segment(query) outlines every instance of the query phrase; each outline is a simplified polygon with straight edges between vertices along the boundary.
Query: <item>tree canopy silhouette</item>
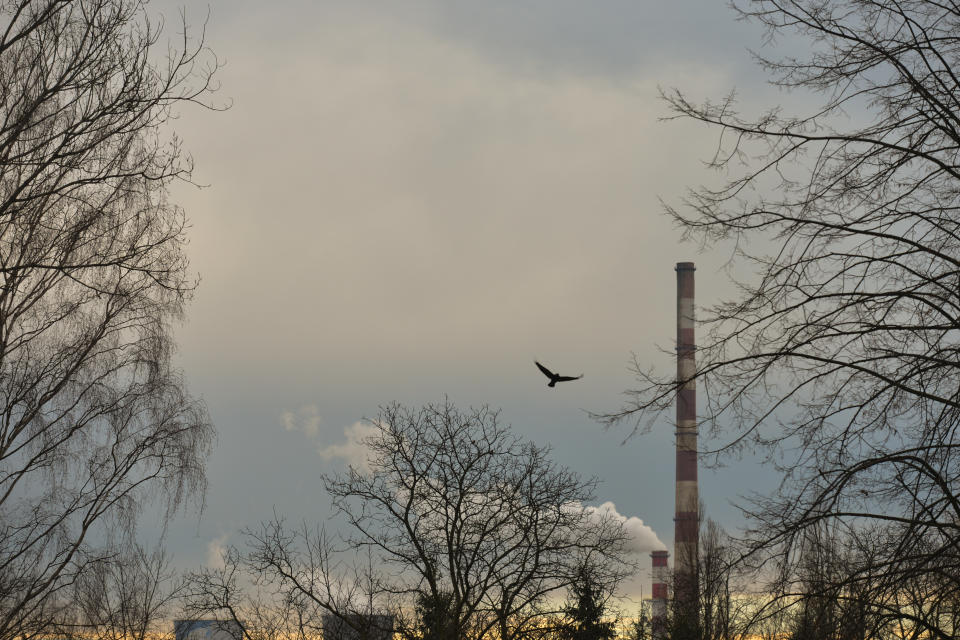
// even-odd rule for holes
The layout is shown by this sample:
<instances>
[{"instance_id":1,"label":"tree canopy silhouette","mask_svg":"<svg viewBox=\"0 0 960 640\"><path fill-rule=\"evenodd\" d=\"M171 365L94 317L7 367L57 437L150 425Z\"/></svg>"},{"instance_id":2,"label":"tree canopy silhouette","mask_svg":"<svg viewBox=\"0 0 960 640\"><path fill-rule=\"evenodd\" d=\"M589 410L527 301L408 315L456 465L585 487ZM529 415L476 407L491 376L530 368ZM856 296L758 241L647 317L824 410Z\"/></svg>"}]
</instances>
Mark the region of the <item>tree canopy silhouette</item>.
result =
<instances>
[{"instance_id":1,"label":"tree canopy silhouette","mask_svg":"<svg viewBox=\"0 0 960 640\"><path fill-rule=\"evenodd\" d=\"M406 638L519 639L541 631L562 609L558 596L578 579L584 566L597 567L595 583L610 593L632 566L625 547L629 536L619 520L587 506L598 480L584 477L552 461L549 449L521 439L488 407L462 410L447 402L415 408L387 404L370 423L375 429L364 441L368 453L365 465L324 477L325 487L349 529L341 545L321 530L289 527L280 517L247 534L248 551L229 553L225 569L203 571L193 577L191 598L196 612L235 616L257 609L238 587L238 576L248 575L273 589L270 599L296 605L295 623L306 634L309 623L327 612L339 616L350 626L357 617L385 611L395 615L397 633Z\"/></svg>"},{"instance_id":2,"label":"tree canopy silhouette","mask_svg":"<svg viewBox=\"0 0 960 640\"><path fill-rule=\"evenodd\" d=\"M932 575L960 592L960 516L958 436L960 421L960 159L960 6L926 0L755 0L735 3L740 16L766 26L769 41L807 42L806 54L756 58L775 84L793 93L811 92L821 104L797 115L778 105L755 117L742 115L735 95L699 105L677 89L663 94L675 117L705 122L721 135L711 166L732 176L723 186L692 190L681 207L666 206L687 236L708 244L732 242L734 265L747 265L756 276L741 278L738 296L704 311L707 337L698 345L696 381L705 405L700 425L713 436L714 453L721 456L757 449L784 474L782 487L750 504L752 559L768 558L781 570L781 588L793 584L805 530L828 522L856 538L875 537L874 552L844 578L866 587L857 591L875 611L907 620L915 631L945 638L957 634L948 617L898 604L903 585L915 579L917 588ZM642 383L622 410L605 416L609 422L633 418L640 429L671 404L679 382L636 368Z\"/></svg>"},{"instance_id":3,"label":"tree canopy silhouette","mask_svg":"<svg viewBox=\"0 0 960 640\"><path fill-rule=\"evenodd\" d=\"M190 40L185 24L180 42L158 47L160 32L139 0L26 0L0 3L0 429L0 640L48 633L69 611L70 587L92 571L99 571L130 548L138 511L160 497L169 515L187 498L204 492L204 464L214 436L204 405L189 395L179 372L171 365L171 323L180 318L195 283L187 268L184 212L168 200L167 188L173 181L190 179L191 164L166 126L178 105L203 102L211 93L216 61L200 41Z\"/></svg>"}]
</instances>

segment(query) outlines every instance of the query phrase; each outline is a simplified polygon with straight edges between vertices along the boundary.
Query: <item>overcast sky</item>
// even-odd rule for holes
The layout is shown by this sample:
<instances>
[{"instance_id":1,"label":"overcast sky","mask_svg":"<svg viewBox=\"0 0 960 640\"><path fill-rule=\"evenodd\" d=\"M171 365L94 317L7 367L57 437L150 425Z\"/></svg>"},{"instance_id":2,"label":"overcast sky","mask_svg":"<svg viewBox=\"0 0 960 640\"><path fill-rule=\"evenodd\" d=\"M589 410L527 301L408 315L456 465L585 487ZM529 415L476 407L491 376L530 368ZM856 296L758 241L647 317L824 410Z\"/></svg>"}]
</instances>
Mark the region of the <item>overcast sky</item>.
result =
<instances>
[{"instance_id":1,"label":"overcast sky","mask_svg":"<svg viewBox=\"0 0 960 640\"><path fill-rule=\"evenodd\" d=\"M179 335L179 361L194 392L206 400L220 435L209 469L210 488L203 518L182 518L169 531L178 566L198 566L216 546L239 541L238 530L271 516L274 508L292 520L323 521L330 510L319 480L322 473L345 468L357 422L392 400L413 406L449 399L462 407L490 404L524 437L552 445L558 462L603 480L595 505L611 501L622 516L639 519L672 549L674 489L673 425L668 421L621 446L626 430L605 433L584 411L613 411L634 382L628 369L631 351L663 372L671 372L675 323L675 262L695 260L699 305L709 304L731 288L720 268L728 254L682 244L657 199L678 203L687 187L719 179L703 170L717 134L691 122L666 122L657 87L684 89L696 98L719 97L736 87L747 104L780 101L746 51L761 46L762 33L715 1L568 0L274 1L211 0L206 41L224 63L219 98L234 103L224 114L185 109L175 128L197 163L196 180L210 186L173 190L192 222L190 253L202 283ZM771 480L748 460L741 465L700 473L707 513L734 530L740 519L729 501ZM550 389L532 362L535 358L563 373L586 374L583 380ZM185 9L192 25L202 25L209 7L195 2ZM175 12L176 2L152 2L151 11Z\"/></svg>"}]
</instances>

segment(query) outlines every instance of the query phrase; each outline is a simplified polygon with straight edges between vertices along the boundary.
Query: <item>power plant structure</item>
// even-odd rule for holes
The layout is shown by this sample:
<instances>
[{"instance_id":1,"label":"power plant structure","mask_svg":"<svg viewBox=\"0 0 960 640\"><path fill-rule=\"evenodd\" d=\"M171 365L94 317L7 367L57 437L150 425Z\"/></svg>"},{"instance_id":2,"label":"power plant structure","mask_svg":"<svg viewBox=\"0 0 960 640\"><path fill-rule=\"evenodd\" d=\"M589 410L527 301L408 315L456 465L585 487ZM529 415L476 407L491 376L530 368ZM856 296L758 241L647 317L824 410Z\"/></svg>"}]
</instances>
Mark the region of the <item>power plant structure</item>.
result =
<instances>
[{"instance_id":1,"label":"power plant structure","mask_svg":"<svg viewBox=\"0 0 960 640\"><path fill-rule=\"evenodd\" d=\"M698 433L696 402L696 348L694 323L695 267L693 262L678 262L675 268L677 276L677 343L676 464L674 557L674 619L675 635L679 640L698 637L698 553L699 507L697 447Z\"/></svg>"},{"instance_id":2,"label":"power plant structure","mask_svg":"<svg viewBox=\"0 0 960 640\"><path fill-rule=\"evenodd\" d=\"M668 560L669 552L664 550L651 551L652 565L652 589L650 623L652 637L656 640L664 639L667 634L667 618L668 586L669 575Z\"/></svg>"}]
</instances>

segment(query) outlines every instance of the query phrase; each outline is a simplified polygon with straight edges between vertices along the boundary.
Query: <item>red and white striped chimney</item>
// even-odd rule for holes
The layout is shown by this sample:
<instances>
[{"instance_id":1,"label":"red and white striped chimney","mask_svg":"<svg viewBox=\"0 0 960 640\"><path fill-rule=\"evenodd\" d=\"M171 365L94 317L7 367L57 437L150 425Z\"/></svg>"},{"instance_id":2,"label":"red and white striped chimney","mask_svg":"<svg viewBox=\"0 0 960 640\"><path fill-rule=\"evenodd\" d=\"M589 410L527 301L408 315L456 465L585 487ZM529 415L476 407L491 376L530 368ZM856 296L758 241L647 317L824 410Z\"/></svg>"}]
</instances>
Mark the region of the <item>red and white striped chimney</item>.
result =
<instances>
[{"instance_id":1,"label":"red and white striped chimney","mask_svg":"<svg viewBox=\"0 0 960 640\"><path fill-rule=\"evenodd\" d=\"M679 385L676 410L676 473L674 563L674 587L675 613L695 625L697 611L698 583L697 553L698 543L698 507L697 448L696 385L693 377L696 372L694 322L694 262L681 262L676 265L677 281L677 381Z\"/></svg>"},{"instance_id":2,"label":"red and white striped chimney","mask_svg":"<svg viewBox=\"0 0 960 640\"><path fill-rule=\"evenodd\" d=\"M653 640L662 640L666 638L667 632L667 611L669 570L667 561L669 553L665 550L651 551L652 565L651 631Z\"/></svg>"}]
</instances>

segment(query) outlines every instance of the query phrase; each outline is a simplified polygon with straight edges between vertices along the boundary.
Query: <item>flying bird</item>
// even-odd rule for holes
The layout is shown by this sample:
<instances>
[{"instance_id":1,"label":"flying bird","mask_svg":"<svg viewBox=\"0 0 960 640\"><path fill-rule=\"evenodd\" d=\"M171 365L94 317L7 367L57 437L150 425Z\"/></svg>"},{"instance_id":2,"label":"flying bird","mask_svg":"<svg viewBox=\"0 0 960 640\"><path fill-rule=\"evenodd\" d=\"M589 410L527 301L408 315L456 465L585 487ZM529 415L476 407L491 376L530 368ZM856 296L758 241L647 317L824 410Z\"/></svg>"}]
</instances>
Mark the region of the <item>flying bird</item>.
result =
<instances>
[{"instance_id":1,"label":"flying bird","mask_svg":"<svg viewBox=\"0 0 960 640\"><path fill-rule=\"evenodd\" d=\"M555 387L557 382L570 381L579 379L583 377L583 374L576 376L563 376L552 372L540 363L535 361L536 365L544 375L548 377L550 381L547 386L550 387Z\"/></svg>"}]
</instances>

